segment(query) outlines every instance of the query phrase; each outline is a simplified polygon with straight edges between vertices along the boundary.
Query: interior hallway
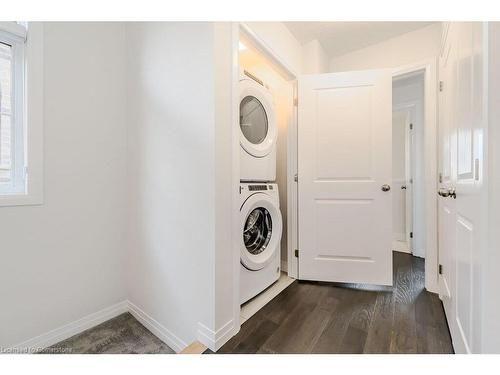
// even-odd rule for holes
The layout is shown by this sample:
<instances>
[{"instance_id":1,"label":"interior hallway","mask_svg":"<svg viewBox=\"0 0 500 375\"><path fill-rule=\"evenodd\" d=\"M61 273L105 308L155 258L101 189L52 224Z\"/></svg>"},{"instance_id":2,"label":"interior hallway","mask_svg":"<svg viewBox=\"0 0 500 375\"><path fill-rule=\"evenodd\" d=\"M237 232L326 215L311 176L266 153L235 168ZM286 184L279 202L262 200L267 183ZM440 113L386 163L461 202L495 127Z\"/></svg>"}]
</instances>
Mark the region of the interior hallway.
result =
<instances>
[{"instance_id":1,"label":"interior hallway","mask_svg":"<svg viewBox=\"0 0 500 375\"><path fill-rule=\"evenodd\" d=\"M437 295L424 290L424 260L408 254L394 252L394 291L375 291L363 290L356 286L347 288L334 284L296 281L241 326L240 332L221 348L217 353L453 353L451 340L442 304Z\"/></svg>"}]
</instances>

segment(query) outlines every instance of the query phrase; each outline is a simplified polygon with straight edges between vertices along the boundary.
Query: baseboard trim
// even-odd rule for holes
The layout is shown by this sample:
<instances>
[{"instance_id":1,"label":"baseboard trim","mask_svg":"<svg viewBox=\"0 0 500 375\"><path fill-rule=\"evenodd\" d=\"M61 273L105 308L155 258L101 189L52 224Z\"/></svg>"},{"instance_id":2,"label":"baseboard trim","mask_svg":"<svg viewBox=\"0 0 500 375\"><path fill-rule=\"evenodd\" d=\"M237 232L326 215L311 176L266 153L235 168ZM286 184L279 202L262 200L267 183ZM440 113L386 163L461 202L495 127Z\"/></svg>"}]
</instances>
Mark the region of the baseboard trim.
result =
<instances>
[{"instance_id":1,"label":"baseboard trim","mask_svg":"<svg viewBox=\"0 0 500 375\"><path fill-rule=\"evenodd\" d=\"M216 332L210 329L200 322L198 324L198 340L206 346L213 351L217 351L224 344L234 335L234 321L235 320L231 319L220 328Z\"/></svg>"},{"instance_id":2,"label":"baseboard trim","mask_svg":"<svg viewBox=\"0 0 500 375\"><path fill-rule=\"evenodd\" d=\"M88 329L96 326L119 315L128 311L127 301L123 301L116 304L89 315L70 323L35 337L12 347L19 352L24 352L28 350L31 352L38 352L63 340L67 339Z\"/></svg>"},{"instance_id":3,"label":"baseboard trim","mask_svg":"<svg viewBox=\"0 0 500 375\"><path fill-rule=\"evenodd\" d=\"M126 312L130 312L135 318L156 336L165 343L177 353L189 346L169 330L130 301L126 300L96 312L70 323L40 335L16 345L12 346L12 353L35 353L66 339L71 337Z\"/></svg>"},{"instance_id":4,"label":"baseboard trim","mask_svg":"<svg viewBox=\"0 0 500 375\"><path fill-rule=\"evenodd\" d=\"M178 353L185 349L189 345L178 337L156 320L130 301L128 301L128 311L142 324L156 336L165 343L177 353Z\"/></svg>"}]
</instances>

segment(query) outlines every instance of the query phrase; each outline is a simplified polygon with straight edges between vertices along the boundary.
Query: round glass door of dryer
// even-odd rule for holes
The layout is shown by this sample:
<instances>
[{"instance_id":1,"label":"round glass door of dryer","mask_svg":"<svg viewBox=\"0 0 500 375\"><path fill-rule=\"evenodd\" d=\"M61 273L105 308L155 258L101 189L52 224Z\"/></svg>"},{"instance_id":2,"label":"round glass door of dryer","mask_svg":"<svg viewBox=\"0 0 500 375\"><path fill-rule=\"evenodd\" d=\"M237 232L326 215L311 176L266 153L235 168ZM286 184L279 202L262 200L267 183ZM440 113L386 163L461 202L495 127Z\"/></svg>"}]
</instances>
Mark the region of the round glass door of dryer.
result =
<instances>
[{"instance_id":1,"label":"round glass door of dryer","mask_svg":"<svg viewBox=\"0 0 500 375\"><path fill-rule=\"evenodd\" d=\"M268 132L268 118L264 107L258 99L252 96L245 96L240 104L240 129L246 139L252 144L257 145L264 141Z\"/></svg>"},{"instance_id":2,"label":"round glass door of dryer","mask_svg":"<svg viewBox=\"0 0 500 375\"><path fill-rule=\"evenodd\" d=\"M272 95L268 89L251 79L242 79L239 84L240 94L239 99L240 107L239 121L240 129L240 145L247 153L254 157L264 157L270 153L276 145L278 133L276 119L275 109Z\"/></svg>"}]
</instances>

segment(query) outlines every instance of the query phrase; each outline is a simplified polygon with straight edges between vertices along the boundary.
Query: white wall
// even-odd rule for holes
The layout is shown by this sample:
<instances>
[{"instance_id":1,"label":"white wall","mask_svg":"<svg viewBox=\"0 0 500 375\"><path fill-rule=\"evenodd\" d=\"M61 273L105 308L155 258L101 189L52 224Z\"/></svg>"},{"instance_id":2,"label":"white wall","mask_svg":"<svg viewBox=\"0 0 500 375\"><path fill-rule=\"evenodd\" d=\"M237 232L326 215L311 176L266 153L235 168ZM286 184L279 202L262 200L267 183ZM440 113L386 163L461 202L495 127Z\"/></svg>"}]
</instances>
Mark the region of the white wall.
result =
<instances>
[{"instance_id":1,"label":"white wall","mask_svg":"<svg viewBox=\"0 0 500 375\"><path fill-rule=\"evenodd\" d=\"M164 331L179 339L177 345L182 346L200 338L207 345L221 326L232 328L232 289L228 286L232 276L232 254L230 225L231 221L231 159L231 120L230 116L231 80L230 24L205 23L135 23L127 26L128 56L128 124L129 128L130 196L129 254L127 272L129 300L157 322Z\"/></svg>"},{"instance_id":2,"label":"white wall","mask_svg":"<svg viewBox=\"0 0 500 375\"><path fill-rule=\"evenodd\" d=\"M330 71L335 72L341 71L383 68L390 68L418 62L430 57L437 57L439 53L441 37L441 23L436 23L420 29L401 35L371 46L348 53L330 60Z\"/></svg>"},{"instance_id":3,"label":"white wall","mask_svg":"<svg viewBox=\"0 0 500 375\"><path fill-rule=\"evenodd\" d=\"M0 291L2 308L0 308L0 347L15 345L124 300L126 296L124 272L125 234L127 209L126 184L126 132L124 111L125 105L125 75L124 64L125 52L124 25L117 23L45 23L44 28L44 153L44 205L38 206L0 207Z\"/></svg>"},{"instance_id":4,"label":"white wall","mask_svg":"<svg viewBox=\"0 0 500 375\"><path fill-rule=\"evenodd\" d=\"M301 73L306 74L316 74L327 73L329 70L329 58L326 53L322 46L318 40L315 39L307 43L302 46L302 69Z\"/></svg>"}]
</instances>

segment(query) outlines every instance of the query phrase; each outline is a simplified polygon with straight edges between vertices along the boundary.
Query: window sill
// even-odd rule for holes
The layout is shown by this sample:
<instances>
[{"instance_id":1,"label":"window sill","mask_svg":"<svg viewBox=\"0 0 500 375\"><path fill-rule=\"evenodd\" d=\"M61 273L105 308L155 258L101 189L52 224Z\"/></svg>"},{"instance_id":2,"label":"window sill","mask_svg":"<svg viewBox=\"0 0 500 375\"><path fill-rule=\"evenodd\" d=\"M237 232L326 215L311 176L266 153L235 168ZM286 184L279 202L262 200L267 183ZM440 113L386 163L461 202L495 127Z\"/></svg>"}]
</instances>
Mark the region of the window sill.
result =
<instances>
[{"instance_id":1,"label":"window sill","mask_svg":"<svg viewBox=\"0 0 500 375\"><path fill-rule=\"evenodd\" d=\"M43 205L43 198L41 195L31 194L13 194L11 195L0 195L0 207L22 206Z\"/></svg>"}]
</instances>

